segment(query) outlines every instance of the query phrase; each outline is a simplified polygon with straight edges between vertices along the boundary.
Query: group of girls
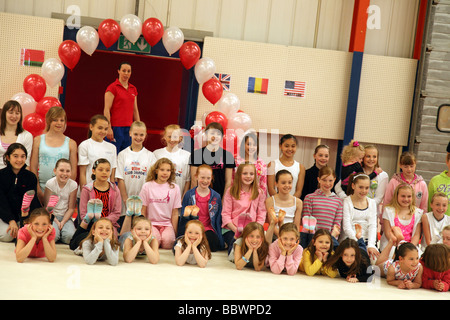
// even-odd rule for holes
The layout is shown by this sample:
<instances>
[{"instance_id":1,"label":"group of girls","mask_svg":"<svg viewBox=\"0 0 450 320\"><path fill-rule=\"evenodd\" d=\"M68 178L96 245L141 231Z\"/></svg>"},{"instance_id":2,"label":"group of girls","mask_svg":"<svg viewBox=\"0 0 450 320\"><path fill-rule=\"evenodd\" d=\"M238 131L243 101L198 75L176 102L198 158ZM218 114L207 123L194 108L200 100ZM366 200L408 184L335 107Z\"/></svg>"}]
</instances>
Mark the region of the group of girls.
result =
<instances>
[{"instance_id":1,"label":"group of girls","mask_svg":"<svg viewBox=\"0 0 450 320\"><path fill-rule=\"evenodd\" d=\"M110 125L106 117L98 114L91 118L88 138L77 147L75 141L63 135L67 120L63 108L52 107L46 115L46 134L35 137L30 150L18 140L22 133L20 105L6 103L2 111L1 146L6 167L0 171L0 199L5 205L0 208L0 241L18 240L15 249L17 261L23 262L27 257L46 257L50 262L56 259L56 240L66 243L89 264L102 260L117 266L121 250L125 262L131 263L139 256L146 257L150 263L159 263L159 249L172 249L176 265L194 264L204 268L214 251L228 250L228 257L239 270L247 266L258 270L269 268L272 272L293 275L300 271L309 275L324 274L334 278L339 275L351 282L364 282L371 278L368 266L377 266L390 284L403 288L428 287L447 292L450 283L449 258L450 220L445 214L448 204L446 196L437 192L431 201L432 212L422 214L428 199L426 184L415 172L415 156L406 152L399 161L402 172L388 181L387 174L378 166L378 151L375 146L361 146L356 140L344 147L342 154L342 178L337 184L334 170L328 166L329 148L321 144L314 151L315 164L307 170L294 159L298 142L293 135L284 135L280 141L281 156L267 165L259 158L257 134L250 132L244 136L236 158L222 147L223 129L219 123L211 123L205 128L207 145L190 153L181 148L182 136L179 125L171 125L165 128L163 136L164 148L151 152L143 146L147 130L143 122L135 121L130 128L131 145L117 155L115 146L104 140ZM16 142L8 136L16 124ZM31 155L30 170L26 170L29 153ZM379 226L383 235L378 246ZM80 171L79 184L76 183L78 166ZM71 219L77 208L78 217Z\"/></svg>"}]
</instances>

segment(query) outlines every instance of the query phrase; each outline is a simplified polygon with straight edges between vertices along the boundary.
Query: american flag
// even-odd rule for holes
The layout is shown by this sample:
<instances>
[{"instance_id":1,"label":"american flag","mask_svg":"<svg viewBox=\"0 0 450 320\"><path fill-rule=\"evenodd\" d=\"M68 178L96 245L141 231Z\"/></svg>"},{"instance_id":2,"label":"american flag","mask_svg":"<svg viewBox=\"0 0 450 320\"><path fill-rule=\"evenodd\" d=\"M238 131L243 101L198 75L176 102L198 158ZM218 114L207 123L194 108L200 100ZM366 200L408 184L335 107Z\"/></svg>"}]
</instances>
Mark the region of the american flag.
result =
<instances>
[{"instance_id":1,"label":"american flag","mask_svg":"<svg viewBox=\"0 0 450 320\"><path fill-rule=\"evenodd\" d=\"M294 81L285 81L284 94L285 96L298 97L304 98L305 96L306 82Z\"/></svg>"},{"instance_id":2,"label":"american flag","mask_svg":"<svg viewBox=\"0 0 450 320\"><path fill-rule=\"evenodd\" d=\"M216 73L215 72L214 77L221 82L222 86L224 91L230 91L231 74L222 74Z\"/></svg>"}]
</instances>

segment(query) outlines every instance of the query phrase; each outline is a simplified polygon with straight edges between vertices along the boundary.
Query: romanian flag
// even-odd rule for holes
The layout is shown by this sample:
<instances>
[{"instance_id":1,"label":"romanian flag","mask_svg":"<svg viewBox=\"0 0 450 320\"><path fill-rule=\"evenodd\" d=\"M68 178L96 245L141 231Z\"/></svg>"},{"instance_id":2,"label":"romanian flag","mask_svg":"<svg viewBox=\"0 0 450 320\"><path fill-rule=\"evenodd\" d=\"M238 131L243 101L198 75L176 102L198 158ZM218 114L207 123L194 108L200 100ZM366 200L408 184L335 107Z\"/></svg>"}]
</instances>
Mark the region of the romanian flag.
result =
<instances>
[{"instance_id":1,"label":"romanian flag","mask_svg":"<svg viewBox=\"0 0 450 320\"><path fill-rule=\"evenodd\" d=\"M268 87L269 79L265 78L261 78L249 77L248 82L248 91L246 92L253 93L267 94L268 90Z\"/></svg>"},{"instance_id":2,"label":"romanian flag","mask_svg":"<svg viewBox=\"0 0 450 320\"><path fill-rule=\"evenodd\" d=\"M45 51L39 50L26 49L22 49L21 52L21 59L20 64L24 66L36 66L40 67L44 63L45 55Z\"/></svg>"}]
</instances>

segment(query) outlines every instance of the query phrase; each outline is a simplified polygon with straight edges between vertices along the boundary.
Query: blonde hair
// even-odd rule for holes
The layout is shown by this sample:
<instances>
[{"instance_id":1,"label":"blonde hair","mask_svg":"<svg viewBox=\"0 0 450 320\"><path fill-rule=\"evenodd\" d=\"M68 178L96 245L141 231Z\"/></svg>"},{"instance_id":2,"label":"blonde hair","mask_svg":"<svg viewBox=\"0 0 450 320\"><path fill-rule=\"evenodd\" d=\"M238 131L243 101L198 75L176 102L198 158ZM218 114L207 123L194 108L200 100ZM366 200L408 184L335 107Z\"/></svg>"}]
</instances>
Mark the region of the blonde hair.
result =
<instances>
[{"instance_id":1,"label":"blonde hair","mask_svg":"<svg viewBox=\"0 0 450 320\"><path fill-rule=\"evenodd\" d=\"M344 163L350 160L355 157L357 151L358 152L364 152L364 150L365 150L363 146L359 144L359 142L355 140L351 140L351 142L343 148L341 155L341 159L343 163Z\"/></svg>"},{"instance_id":2,"label":"blonde hair","mask_svg":"<svg viewBox=\"0 0 450 320\"><path fill-rule=\"evenodd\" d=\"M259 185L258 185L256 168L253 163L248 162L246 162L238 166L233 183L231 187L230 188L230 193L232 197L238 200L240 199L240 195L242 187L242 180L241 178L243 169L247 166L252 166L252 167L254 171L254 178L253 182L251 186L251 200L252 200L256 199L259 195Z\"/></svg>"},{"instance_id":3,"label":"blonde hair","mask_svg":"<svg viewBox=\"0 0 450 320\"><path fill-rule=\"evenodd\" d=\"M161 134L161 140L163 144L163 145L167 145L167 143L164 138L168 130L174 130L172 131L180 130L181 130L181 127L177 124L171 124L164 127L164 131ZM183 137L180 131L180 139L178 143L179 144L181 144L183 141Z\"/></svg>"},{"instance_id":4,"label":"blonde hair","mask_svg":"<svg viewBox=\"0 0 450 320\"><path fill-rule=\"evenodd\" d=\"M438 192L434 193L431 199L430 203L434 203L432 202L436 199L434 198L440 197L444 198L448 200L448 196L445 193L441 192Z\"/></svg>"},{"instance_id":5,"label":"blonde hair","mask_svg":"<svg viewBox=\"0 0 450 320\"><path fill-rule=\"evenodd\" d=\"M374 145L366 145L364 148L364 152L365 150L369 150L371 149L376 150L377 154L377 161L375 165L375 168L379 168L380 167L379 162L379 152L378 148ZM364 161L362 165L364 168Z\"/></svg>"},{"instance_id":6,"label":"blonde hair","mask_svg":"<svg viewBox=\"0 0 450 320\"><path fill-rule=\"evenodd\" d=\"M175 167L171 160L167 158L159 158L154 164L151 168L147 176L146 181L147 182L152 181L156 181L157 179L157 175L156 171L159 169L162 164L169 164L171 167L171 174L167 182L168 182L171 187L175 186L174 185L176 175L175 174Z\"/></svg>"},{"instance_id":7,"label":"blonde hair","mask_svg":"<svg viewBox=\"0 0 450 320\"><path fill-rule=\"evenodd\" d=\"M93 235L93 231L94 231L96 227L98 222L103 221L109 222L112 232L112 237L110 241L111 248L116 251L119 246L119 244L117 238L114 234L114 227L112 221L105 217L103 217L93 223L90 230L88 235L81 242L80 241L79 248L83 248L82 247L83 242L89 240L94 244L94 240L95 236Z\"/></svg>"},{"instance_id":8,"label":"blonde hair","mask_svg":"<svg viewBox=\"0 0 450 320\"><path fill-rule=\"evenodd\" d=\"M401 207L398 201L398 195L400 190L404 189L408 189L411 191L412 195L412 199L411 203L409 207L410 214L414 214L416 208L415 199L415 193L413 187L408 184L404 183L399 185L398 185L394 191L394 193L391 202L387 205L394 208L396 213L396 216L399 211L400 211Z\"/></svg>"},{"instance_id":9,"label":"blonde hair","mask_svg":"<svg viewBox=\"0 0 450 320\"><path fill-rule=\"evenodd\" d=\"M148 129L147 128L144 122L140 121L135 121L131 124L130 128L130 132L133 128L137 127L140 128Z\"/></svg>"},{"instance_id":10,"label":"blonde hair","mask_svg":"<svg viewBox=\"0 0 450 320\"><path fill-rule=\"evenodd\" d=\"M67 125L67 116L65 111L62 107L56 106L55 107L51 107L46 114L45 118L46 124L46 126L45 131L48 132L49 131L51 122L63 116L65 123L64 131L66 129Z\"/></svg>"}]
</instances>

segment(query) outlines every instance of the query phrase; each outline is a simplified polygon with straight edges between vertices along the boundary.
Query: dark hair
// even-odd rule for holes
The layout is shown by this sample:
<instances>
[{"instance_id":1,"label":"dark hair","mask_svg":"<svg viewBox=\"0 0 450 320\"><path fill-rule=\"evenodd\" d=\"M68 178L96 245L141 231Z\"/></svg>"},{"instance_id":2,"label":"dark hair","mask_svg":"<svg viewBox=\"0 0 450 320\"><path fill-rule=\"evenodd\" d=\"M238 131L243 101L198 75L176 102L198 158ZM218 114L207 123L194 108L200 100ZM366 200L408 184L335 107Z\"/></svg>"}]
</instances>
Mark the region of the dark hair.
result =
<instances>
[{"instance_id":1,"label":"dark hair","mask_svg":"<svg viewBox=\"0 0 450 320\"><path fill-rule=\"evenodd\" d=\"M101 158L95 161L93 165L92 170L95 170L98 166L100 164L106 163L110 165L111 166L110 162L107 159ZM96 176L93 172L90 179L95 180L96 178Z\"/></svg>"},{"instance_id":2,"label":"dark hair","mask_svg":"<svg viewBox=\"0 0 450 320\"><path fill-rule=\"evenodd\" d=\"M90 121L90 125L95 126L98 120L103 120L109 123L110 125L110 121L105 116L101 114L98 114L91 117ZM88 138L91 138L92 136L92 132L89 127L88 134Z\"/></svg>"},{"instance_id":3,"label":"dark hair","mask_svg":"<svg viewBox=\"0 0 450 320\"><path fill-rule=\"evenodd\" d=\"M292 173L289 171L285 169L282 169L278 171L275 176L275 182L278 182L280 176L284 174L289 174L293 179Z\"/></svg>"},{"instance_id":4,"label":"dark hair","mask_svg":"<svg viewBox=\"0 0 450 320\"><path fill-rule=\"evenodd\" d=\"M290 134L287 134L283 135L280 139L280 147L286 140L293 139L297 145L298 143L297 139L294 135Z\"/></svg>"},{"instance_id":5,"label":"dark hair","mask_svg":"<svg viewBox=\"0 0 450 320\"><path fill-rule=\"evenodd\" d=\"M325 266L329 266L335 269L337 269L340 263L343 263L342 258L343 254L346 249L353 248L355 252L355 260L352 265L348 267L349 269L346 275L358 275L363 265L365 270L370 265L370 261L368 261L366 257L361 254L361 250L358 244L354 239L347 238L342 241L336 249L335 253L326 261Z\"/></svg>"},{"instance_id":6,"label":"dark hair","mask_svg":"<svg viewBox=\"0 0 450 320\"><path fill-rule=\"evenodd\" d=\"M252 132L248 133L243 137L243 138L241 142L239 153L239 154L241 157L241 158L245 159L245 147L247 142L249 138L253 139L257 147L257 150L256 155L260 154L259 153L259 143L258 138L256 134Z\"/></svg>"},{"instance_id":7,"label":"dark hair","mask_svg":"<svg viewBox=\"0 0 450 320\"><path fill-rule=\"evenodd\" d=\"M5 103L2 109L0 118L1 118L0 130L0 134L3 135L5 134L5 130L7 122L6 119L6 114L9 110L17 108L20 113L20 119L18 123L17 124L15 135L17 136L24 131L22 124L23 117L23 113L22 108L19 102L15 100L10 100L6 102Z\"/></svg>"},{"instance_id":8,"label":"dark hair","mask_svg":"<svg viewBox=\"0 0 450 320\"><path fill-rule=\"evenodd\" d=\"M8 148L3 156L3 161L6 166L7 164L8 166L9 162L7 159L16 149L20 149L24 151L26 158L28 154L25 146L20 143L12 143Z\"/></svg>"},{"instance_id":9,"label":"dark hair","mask_svg":"<svg viewBox=\"0 0 450 320\"><path fill-rule=\"evenodd\" d=\"M369 184L370 182L370 177L364 173L352 173L349 177L347 190L346 191L346 195L348 195L349 196L354 194L354 190L352 186L352 184L356 184L358 180L369 180Z\"/></svg>"},{"instance_id":10,"label":"dark hair","mask_svg":"<svg viewBox=\"0 0 450 320\"><path fill-rule=\"evenodd\" d=\"M398 246L395 252L395 256L394 261L399 260L399 257L405 257L409 250L410 251L418 251L417 247L413 244L409 242L405 242Z\"/></svg>"},{"instance_id":11,"label":"dark hair","mask_svg":"<svg viewBox=\"0 0 450 320\"><path fill-rule=\"evenodd\" d=\"M321 236L325 236L329 237L330 243L330 248L328 251L330 257L332 256L333 248L333 243L332 236L329 230L321 228L317 229L313 236L313 237L306 249L310 252L310 257L311 263L314 263L314 256L316 251L315 242L317 238Z\"/></svg>"},{"instance_id":12,"label":"dark hair","mask_svg":"<svg viewBox=\"0 0 450 320\"><path fill-rule=\"evenodd\" d=\"M212 122L207 125L205 129L205 134L208 130L213 129L215 129L220 131L223 137L224 133L224 131L223 127L220 123L214 122Z\"/></svg>"},{"instance_id":13,"label":"dark hair","mask_svg":"<svg viewBox=\"0 0 450 320\"><path fill-rule=\"evenodd\" d=\"M126 61L122 61L119 65L118 70L121 70L122 65L130 65L128 66L132 67L130 63Z\"/></svg>"}]
</instances>

